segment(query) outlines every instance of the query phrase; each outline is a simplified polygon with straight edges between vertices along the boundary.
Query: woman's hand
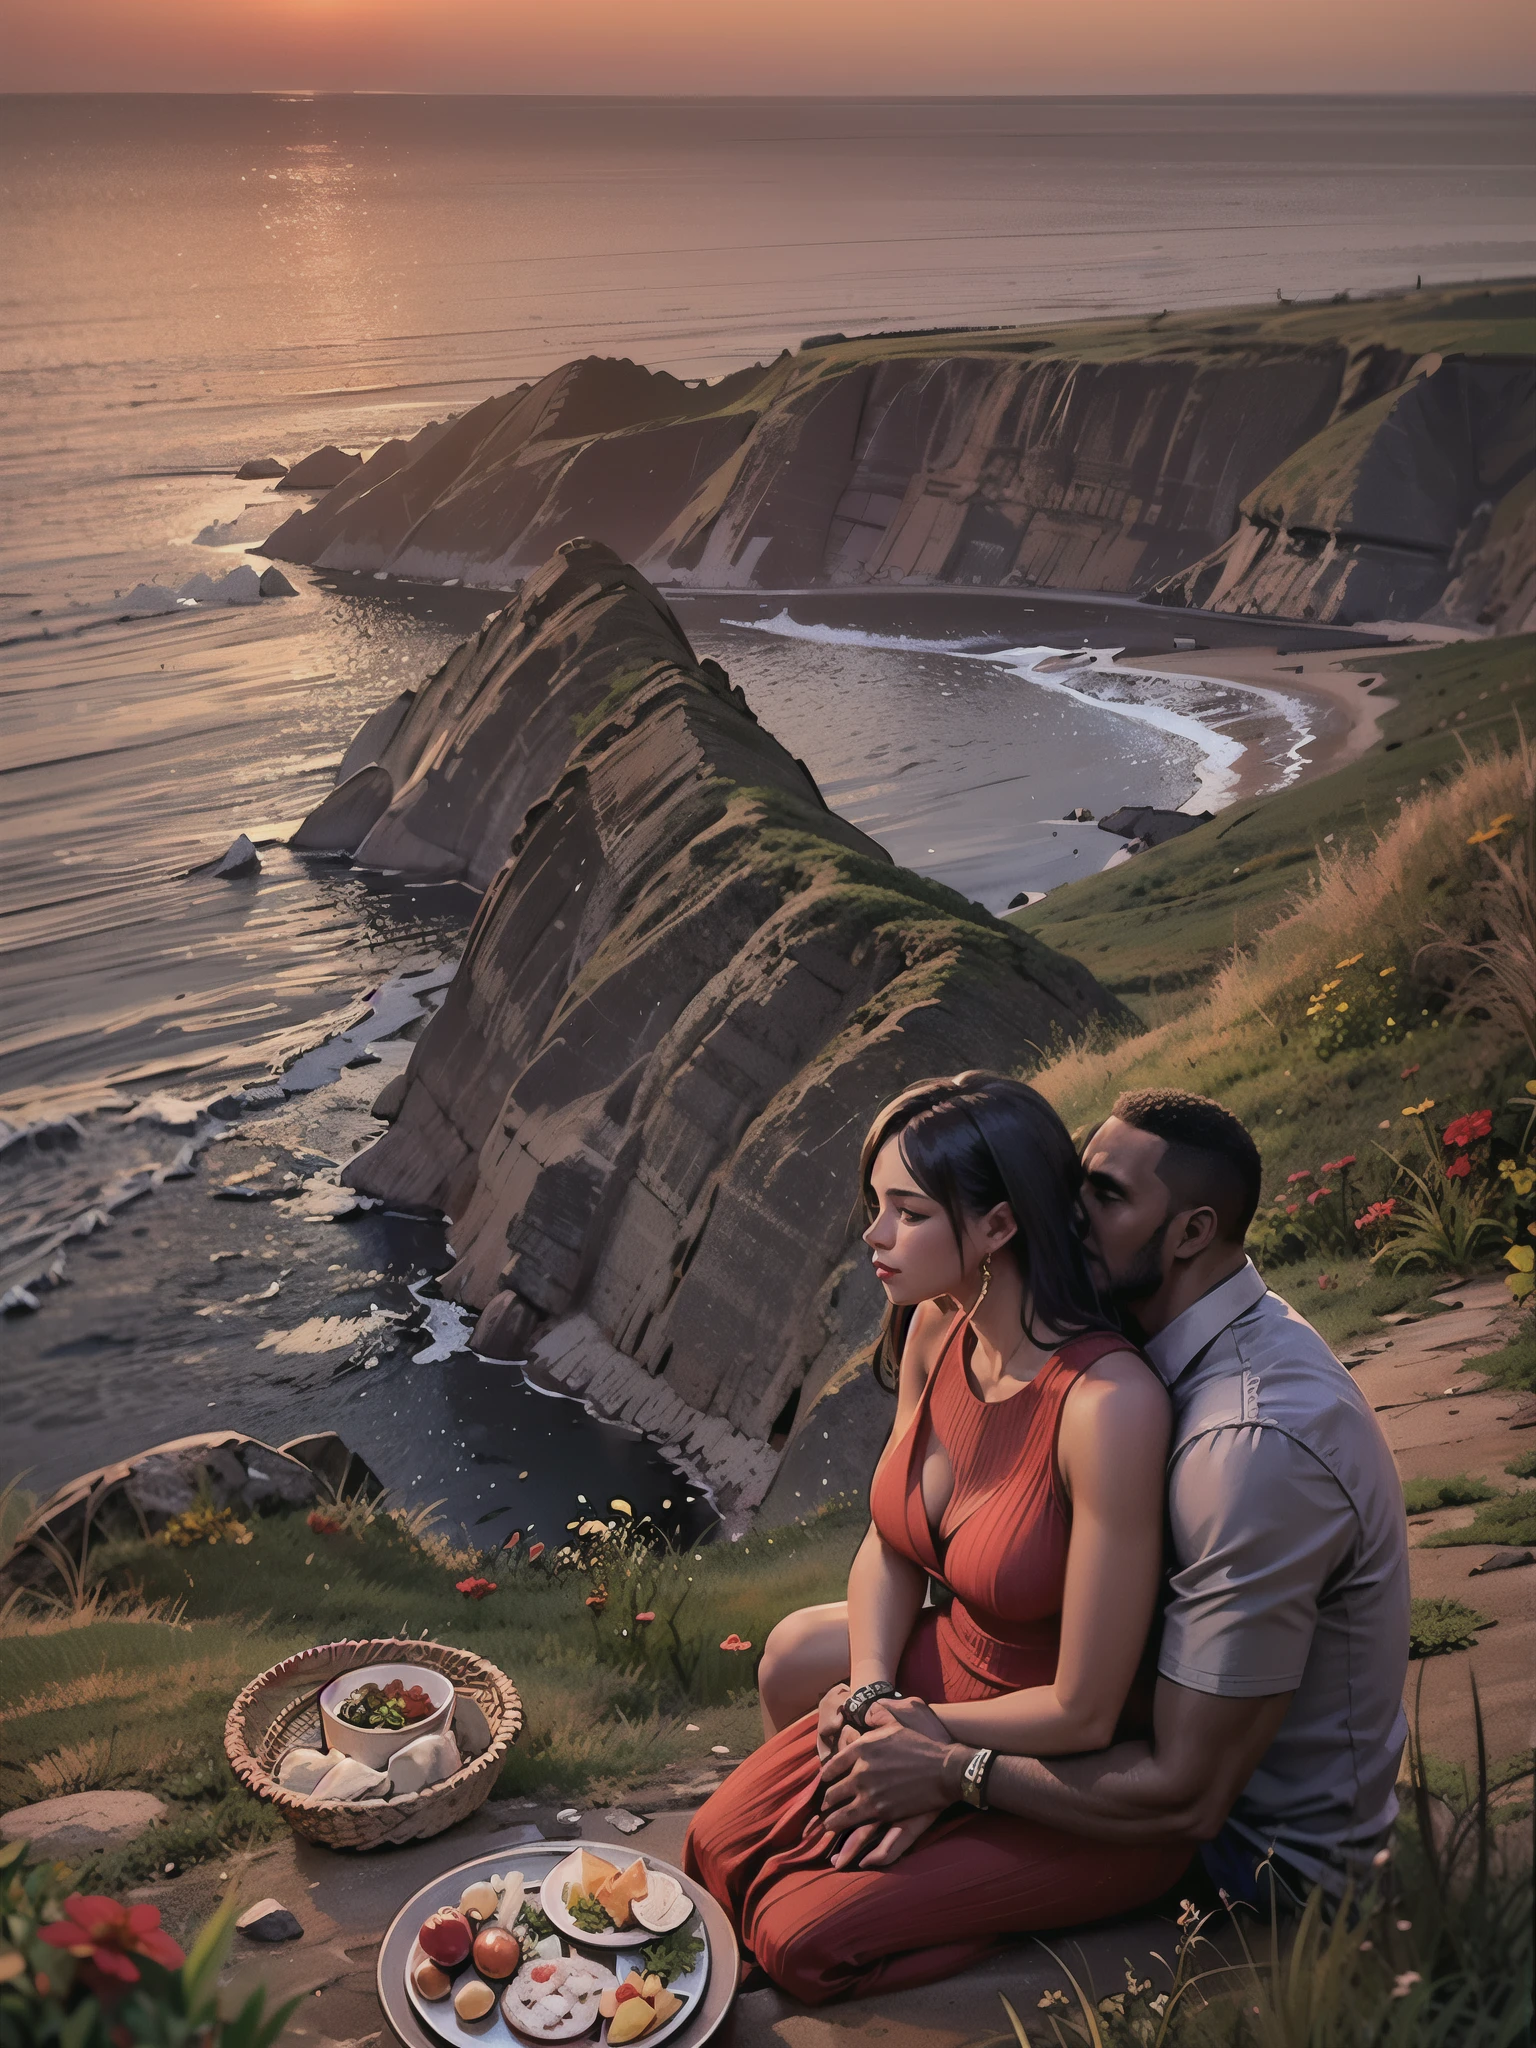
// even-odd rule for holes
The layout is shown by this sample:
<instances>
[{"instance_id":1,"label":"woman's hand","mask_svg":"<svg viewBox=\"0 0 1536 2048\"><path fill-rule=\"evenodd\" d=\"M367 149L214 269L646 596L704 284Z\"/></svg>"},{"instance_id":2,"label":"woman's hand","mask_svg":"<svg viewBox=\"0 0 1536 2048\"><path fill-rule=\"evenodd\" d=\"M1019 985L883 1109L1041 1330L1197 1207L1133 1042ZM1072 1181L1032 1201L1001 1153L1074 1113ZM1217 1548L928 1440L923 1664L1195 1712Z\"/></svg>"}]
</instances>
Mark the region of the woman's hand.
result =
<instances>
[{"instance_id":1,"label":"woman's hand","mask_svg":"<svg viewBox=\"0 0 1536 2048\"><path fill-rule=\"evenodd\" d=\"M819 1761L824 1763L839 1750L841 1736L847 1731L841 1717L841 1705L850 1696L851 1686L846 1682L838 1682L828 1689L819 1703L816 1747Z\"/></svg>"},{"instance_id":2,"label":"woman's hand","mask_svg":"<svg viewBox=\"0 0 1536 2048\"><path fill-rule=\"evenodd\" d=\"M821 1765L821 1826L831 1833L848 1834L878 1823L881 1831L899 1821L910 1821L942 1810L954 1800L954 1789L944 1769L956 1750L952 1738L932 1710L919 1700L882 1701L870 1711L868 1732L841 1747Z\"/></svg>"},{"instance_id":3,"label":"woman's hand","mask_svg":"<svg viewBox=\"0 0 1536 2048\"><path fill-rule=\"evenodd\" d=\"M889 1826L877 1823L855 1829L836 1842L831 1859L831 1867L839 1869L857 1867L864 1870L890 1867L928 1830L944 1811L943 1807L912 1816Z\"/></svg>"}]
</instances>

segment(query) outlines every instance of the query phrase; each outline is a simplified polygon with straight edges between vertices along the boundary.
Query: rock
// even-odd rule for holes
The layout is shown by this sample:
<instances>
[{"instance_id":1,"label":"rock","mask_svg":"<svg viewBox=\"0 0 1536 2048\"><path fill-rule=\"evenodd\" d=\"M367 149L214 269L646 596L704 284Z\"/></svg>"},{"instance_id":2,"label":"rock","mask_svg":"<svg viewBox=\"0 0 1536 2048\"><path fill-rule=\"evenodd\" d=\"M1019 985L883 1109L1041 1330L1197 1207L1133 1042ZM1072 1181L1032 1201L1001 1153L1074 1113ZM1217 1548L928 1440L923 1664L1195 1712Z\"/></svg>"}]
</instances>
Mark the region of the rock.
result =
<instances>
[{"instance_id":1,"label":"rock","mask_svg":"<svg viewBox=\"0 0 1536 2048\"><path fill-rule=\"evenodd\" d=\"M155 1093L141 1099L124 1118L125 1123L148 1121L156 1122L172 1130L190 1131L196 1128L201 1112L197 1104L163 1093Z\"/></svg>"},{"instance_id":2,"label":"rock","mask_svg":"<svg viewBox=\"0 0 1536 2048\"><path fill-rule=\"evenodd\" d=\"M299 591L286 576L274 565L269 565L260 575L258 585L259 594L263 599L297 596Z\"/></svg>"},{"instance_id":3,"label":"rock","mask_svg":"<svg viewBox=\"0 0 1536 2048\"><path fill-rule=\"evenodd\" d=\"M216 878L231 880L253 876L262 872L262 865L256 849L248 837L242 833L232 843L221 858L209 871Z\"/></svg>"},{"instance_id":4,"label":"rock","mask_svg":"<svg viewBox=\"0 0 1536 2048\"><path fill-rule=\"evenodd\" d=\"M158 1530L173 1515L185 1511L204 1492L239 1515L303 1505L332 1494L332 1476L340 1474L344 1490L373 1491L379 1484L364 1462L331 1435L297 1440L296 1451L280 1449L230 1430L188 1437L161 1444L68 1482L32 1513L0 1569L0 1584L43 1585L56 1569L37 1541L43 1536L75 1556L88 1525L94 1538L133 1537Z\"/></svg>"},{"instance_id":5,"label":"rock","mask_svg":"<svg viewBox=\"0 0 1536 2048\"><path fill-rule=\"evenodd\" d=\"M197 571L181 585L176 594L178 603L202 605L216 602L217 582L210 574Z\"/></svg>"},{"instance_id":6,"label":"rock","mask_svg":"<svg viewBox=\"0 0 1536 2048\"><path fill-rule=\"evenodd\" d=\"M261 596L261 580L254 568L247 562L237 565L215 584L210 602L238 606L256 604Z\"/></svg>"},{"instance_id":7,"label":"rock","mask_svg":"<svg viewBox=\"0 0 1536 2048\"><path fill-rule=\"evenodd\" d=\"M376 764L359 769L325 797L319 806L305 818L288 843L295 851L321 853L349 852L365 841L371 828L388 810L395 796L394 784L388 770Z\"/></svg>"},{"instance_id":8,"label":"rock","mask_svg":"<svg viewBox=\"0 0 1536 2048\"><path fill-rule=\"evenodd\" d=\"M1064 822L1091 822L1095 818L1092 810L1083 806L1069 810L1064 816Z\"/></svg>"},{"instance_id":9,"label":"rock","mask_svg":"<svg viewBox=\"0 0 1536 2048\"><path fill-rule=\"evenodd\" d=\"M47 1800L13 1809L0 1818L0 1837L7 1841L27 1840L29 1861L56 1860L75 1864L94 1854L125 1845L167 1815L167 1808L158 1798L137 1790L92 1790Z\"/></svg>"},{"instance_id":10,"label":"rock","mask_svg":"<svg viewBox=\"0 0 1536 2048\"><path fill-rule=\"evenodd\" d=\"M0 1296L0 1315L9 1315L38 1312L40 1305L36 1295L26 1286L17 1283Z\"/></svg>"},{"instance_id":11,"label":"rock","mask_svg":"<svg viewBox=\"0 0 1536 2048\"><path fill-rule=\"evenodd\" d=\"M174 611L178 603L178 593L164 586L140 583L123 598L116 601L123 613L158 614Z\"/></svg>"},{"instance_id":12,"label":"rock","mask_svg":"<svg viewBox=\"0 0 1536 2048\"><path fill-rule=\"evenodd\" d=\"M334 1497L376 1499L385 1491L382 1483L360 1455L350 1449L335 1432L325 1431L291 1440L281 1447L282 1455L303 1464Z\"/></svg>"},{"instance_id":13,"label":"rock","mask_svg":"<svg viewBox=\"0 0 1536 2048\"><path fill-rule=\"evenodd\" d=\"M274 1898L266 1898L256 1903L239 1916L235 1924L238 1931L251 1940L264 1943L278 1943L301 1939L303 1932L302 1925L295 1915Z\"/></svg>"},{"instance_id":14,"label":"rock","mask_svg":"<svg viewBox=\"0 0 1536 2048\"><path fill-rule=\"evenodd\" d=\"M1098 819L1099 829L1140 843L1134 850L1161 845L1211 820L1213 814L1209 812L1194 814L1145 806L1127 806Z\"/></svg>"},{"instance_id":15,"label":"rock","mask_svg":"<svg viewBox=\"0 0 1536 2048\"><path fill-rule=\"evenodd\" d=\"M236 480L259 480L281 478L286 474L286 467L272 455L247 459L235 472Z\"/></svg>"},{"instance_id":16,"label":"rock","mask_svg":"<svg viewBox=\"0 0 1536 2048\"><path fill-rule=\"evenodd\" d=\"M825 807L807 772L764 730L722 670L698 663L666 603L605 546L571 541L419 691L378 763L396 794L351 852L358 861L485 887L472 945L382 1107L394 1121L341 1178L391 1205L451 1213L456 1263L440 1280L445 1297L481 1313L472 1342L483 1353L524 1358L592 1404L677 1447L733 1514L752 1505L772 1477L774 1422L803 1381L819 1382L872 1332L882 1306L862 1259L849 1279L850 1205L861 1133L875 1108L914 1075L952 1069L958 1046L977 1065L1023 1071L1053 1032L1124 1013L1081 965L893 863L880 847Z\"/></svg>"},{"instance_id":17,"label":"rock","mask_svg":"<svg viewBox=\"0 0 1536 2048\"><path fill-rule=\"evenodd\" d=\"M1477 1576L1489 1573L1518 1568L1536 1563L1536 1555L1529 1549L1499 1551L1470 1570L1468 1576Z\"/></svg>"},{"instance_id":18,"label":"rock","mask_svg":"<svg viewBox=\"0 0 1536 2048\"><path fill-rule=\"evenodd\" d=\"M1174 651L1192 651L1196 649L1198 643L1194 638L1184 637L1174 637Z\"/></svg>"},{"instance_id":19,"label":"rock","mask_svg":"<svg viewBox=\"0 0 1536 2048\"><path fill-rule=\"evenodd\" d=\"M307 490L328 491L341 483L362 465L362 456L343 451L332 444L328 444L303 458L286 472L277 485L278 490Z\"/></svg>"},{"instance_id":20,"label":"rock","mask_svg":"<svg viewBox=\"0 0 1536 2048\"><path fill-rule=\"evenodd\" d=\"M1044 900L1045 891L1030 891L1026 890L1019 892L1008 901L1007 909L1012 910L1029 906L1040 901Z\"/></svg>"}]
</instances>

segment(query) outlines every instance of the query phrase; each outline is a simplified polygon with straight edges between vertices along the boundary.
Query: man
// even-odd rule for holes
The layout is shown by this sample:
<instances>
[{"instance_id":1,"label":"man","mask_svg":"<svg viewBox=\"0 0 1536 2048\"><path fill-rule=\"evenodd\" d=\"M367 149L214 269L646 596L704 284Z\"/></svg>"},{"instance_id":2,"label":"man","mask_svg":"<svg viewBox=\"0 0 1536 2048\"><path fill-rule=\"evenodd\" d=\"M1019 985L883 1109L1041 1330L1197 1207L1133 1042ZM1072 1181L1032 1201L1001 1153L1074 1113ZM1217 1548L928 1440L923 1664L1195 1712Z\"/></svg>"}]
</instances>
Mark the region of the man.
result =
<instances>
[{"instance_id":1,"label":"man","mask_svg":"<svg viewBox=\"0 0 1536 2048\"><path fill-rule=\"evenodd\" d=\"M1173 1090L1124 1094L1084 1147L1089 1248L1109 1293L1133 1316L1174 1404L1168 1499L1171 1575L1160 1643L1152 1738L1068 1760L997 1756L985 1777L987 1805L1108 1843L1188 1840L1229 1897L1256 1901L1265 1864L1282 1892L1299 1902L1316 1882L1335 1893L1383 1847L1397 1810L1394 1786L1406 1730L1401 1701L1409 1641L1406 1530L1399 1477L1372 1410L1314 1329L1268 1289L1242 1249L1260 1190L1260 1156L1242 1123L1214 1102ZM868 1731L825 1764L823 1824L834 1832L930 1811L962 1796L974 1758L918 1700L871 1708Z\"/></svg>"}]
</instances>

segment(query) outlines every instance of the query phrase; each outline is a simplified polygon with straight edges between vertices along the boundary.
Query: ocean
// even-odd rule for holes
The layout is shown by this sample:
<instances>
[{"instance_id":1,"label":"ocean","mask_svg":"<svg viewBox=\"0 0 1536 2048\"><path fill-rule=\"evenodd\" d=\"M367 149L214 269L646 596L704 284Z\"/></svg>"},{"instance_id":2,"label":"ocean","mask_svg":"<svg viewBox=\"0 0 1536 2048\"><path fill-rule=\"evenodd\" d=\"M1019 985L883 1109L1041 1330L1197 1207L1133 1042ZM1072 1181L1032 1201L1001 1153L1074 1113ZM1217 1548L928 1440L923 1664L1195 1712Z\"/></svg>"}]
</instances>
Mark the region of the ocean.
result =
<instances>
[{"instance_id":1,"label":"ocean","mask_svg":"<svg viewBox=\"0 0 1536 2048\"><path fill-rule=\"evenodd\" d=\"M0 1269L16 1272L60 1207L162 1161L156 1128L124 1117L154 1089L204 1101L279 1064L387 978L453 960L474 906L460 889L410 889L293 859L280 842L321 794L362 715L436 666L486 609L487 596L299 576L301 595L277 605L114 623L115 593L237 564L294 502L231 474L246 456L367 447L586 353L623 354L681 375L713 377L823 332L1035 320L1300 297L1530 272L1529 104L1521 99L610 101L277 96L0 98L0 1115L11 1129L78 1111L66 1174L28 1142L0 1149ZM790 599L751 596L682 612L700 652L720 657L771 729L807 761L833 802L906 860L993 907L1107 858L1108 836L1062 823L1072 805L1219 803L1241 758L1272 785L1295 773L1314 713L1291 699L1165 675L1131 695L1106 664L1115 624L1085 635L1047 606L1015 626L930 633L912 619L834 621ZM115 1406L93 1436L70 1403L103 1369L92 1345L52 1350L8 1318L0 1342L44 1387L0 1461L59 1475L121 1429ZM244 831L263 844L260 882L234 889L191 872ZM209 1406L196 1364L166 1375L165 1434ZM249 1407L272 1430L284 1412L279 1378L254 1359ZM96 1289L102 1331L114 1315L108 1265L73 1284Z\"/></svg>"}]
</instances>

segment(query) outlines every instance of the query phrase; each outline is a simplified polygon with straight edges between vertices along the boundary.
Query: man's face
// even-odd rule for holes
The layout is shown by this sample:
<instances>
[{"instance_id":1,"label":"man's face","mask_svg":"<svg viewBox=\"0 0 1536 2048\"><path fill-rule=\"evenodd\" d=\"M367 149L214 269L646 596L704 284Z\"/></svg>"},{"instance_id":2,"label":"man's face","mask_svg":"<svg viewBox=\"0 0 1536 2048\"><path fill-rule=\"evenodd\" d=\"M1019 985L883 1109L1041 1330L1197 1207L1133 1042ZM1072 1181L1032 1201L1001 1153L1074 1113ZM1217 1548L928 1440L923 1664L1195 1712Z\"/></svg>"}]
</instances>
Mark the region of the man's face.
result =
<instances>
[{"instance_id":1,"label":"man's face","mask_svg":"<svg viewBox=\"0 0 1536 2048\"><path fill-rule=\"evenodd\" d=\"M1084 1156L1085 1182L1082 1201L1088 1224L1085 1247L1100 1284L1119 1305L1133 1307L1158 1292L1174 1262L1167 1242L1173 1202L1170 1189L1158 1174L1158 1167L1168 1148L1164 1140L1111 1117L1095 1133Z\"/></svg>"}]
</instances>

